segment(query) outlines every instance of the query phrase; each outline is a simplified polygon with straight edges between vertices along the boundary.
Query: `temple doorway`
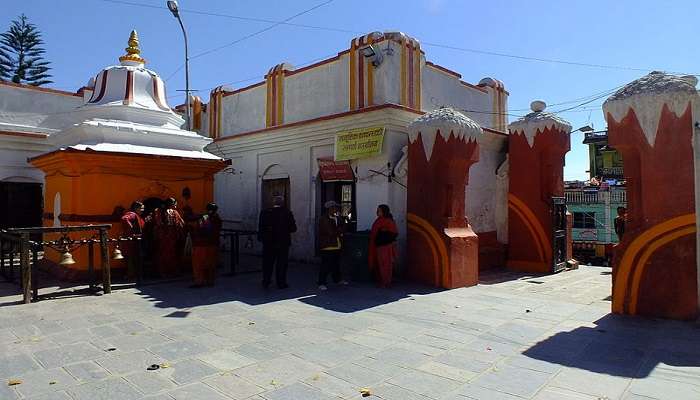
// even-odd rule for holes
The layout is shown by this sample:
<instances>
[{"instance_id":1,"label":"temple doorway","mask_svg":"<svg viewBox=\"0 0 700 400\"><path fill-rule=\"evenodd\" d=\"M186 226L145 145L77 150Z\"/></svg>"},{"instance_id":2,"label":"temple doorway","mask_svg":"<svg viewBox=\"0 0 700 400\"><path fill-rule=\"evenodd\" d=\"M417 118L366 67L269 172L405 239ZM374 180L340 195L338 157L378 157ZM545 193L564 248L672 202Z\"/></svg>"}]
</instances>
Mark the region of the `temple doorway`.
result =
<instances>
[{"instance_id":1,"label":"temple doorway","mask_svg":"<svg viewBox=\"0 0 700 400\"><path fill-rule=\"evenodd\" d=\"M17 227L32 227L42 226L43 208L43 203L42 184L38 183L16 182L0 182L0 228Z\"/></svg>"}]
</instances>

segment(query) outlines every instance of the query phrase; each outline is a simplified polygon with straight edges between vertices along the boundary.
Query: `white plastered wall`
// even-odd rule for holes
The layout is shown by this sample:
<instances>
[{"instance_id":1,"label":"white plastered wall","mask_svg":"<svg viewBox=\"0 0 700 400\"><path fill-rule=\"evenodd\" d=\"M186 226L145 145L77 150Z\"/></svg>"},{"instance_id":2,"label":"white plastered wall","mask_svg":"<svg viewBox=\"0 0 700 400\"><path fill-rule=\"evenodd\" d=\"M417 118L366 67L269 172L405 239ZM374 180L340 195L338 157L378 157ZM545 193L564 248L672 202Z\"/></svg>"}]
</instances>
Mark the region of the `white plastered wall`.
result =
<instances>
[{"instance_id":1,"label":"white plastered wall","mask_svg":"<svg viewBox=\"0 0 700 400\"><path fill-rule=\"evenodd\" d=\"M347 111L349 107L349 87L348 82L349 78L348 55L343 55L337 60L287 76L284 80L284 123L291 123Z\"/></svg>"},{"instance_id":2,"label":"white plastered wall","mask_svg":"<svg viewBox=\"0 0 700 400\"><path fill-rule=\"evenodd\" d=\"M232 159L232 173L219 173L215 180L215 199L221 204L222 218L240 221L240 225L247 229L257 229L257 221L261 206L262 176L270 166L286 171L290 180L290 207L295 216L299 230L294 236L290 256L298 260L312 261L315 255L316 209L318 168L316 159L333 156L334 134L343 129L374 126L386 126L386 132L382 156L352 161L353 171L357 167L358 181L356 187L358 230L368 230L374 221L376 206L383 203L390 205L401 231L400 247L405 248L405 228L406 192L398 183L388 183L388 178L368 171L371 170L387 172L387 163L391 162L392 168L402 156L401 150L407 143L405 127L416 114L395 110L379 110L367 115L356 115L344 118L266 132L231 139L220 143L216 146L209 146L208 150L222 157ZM401 114L402 121L396 121L396 113Z\"/></svg>"},{"instance_id":3,"label":"white plastered wall","mask_svg":"<svg viewBox=\"0 0 700 400\"><path fill-rule=\"evenodd\" d=\"M423 111L431 111L446 106L452 107L466 115L481 126L485 128L492 128L492 121L490 112L492 111L492 95L460 83L460 79L454 76L427 65L422 70L422 82L421 86L422 92L421 99ZM478 112L469 112L464 110L480 111Z\"/></svg>"},{"instance_id":4,"label":"white plastered wall","mask_svg":"<svg viewBox=\"0 0 700 400\"><path fill-rule=\"evenodd\" d=\"M499 206L498 201L504 201L497 196L497 170L505 158L504 146L507 137L488 132L485 132L479 140L479 161L470 168L469 175L469 182L466 188L466 210L468 219L474 231L478 233L498 231L498 226L496 216L496 210Z\"/></svg>"}]
</instances>

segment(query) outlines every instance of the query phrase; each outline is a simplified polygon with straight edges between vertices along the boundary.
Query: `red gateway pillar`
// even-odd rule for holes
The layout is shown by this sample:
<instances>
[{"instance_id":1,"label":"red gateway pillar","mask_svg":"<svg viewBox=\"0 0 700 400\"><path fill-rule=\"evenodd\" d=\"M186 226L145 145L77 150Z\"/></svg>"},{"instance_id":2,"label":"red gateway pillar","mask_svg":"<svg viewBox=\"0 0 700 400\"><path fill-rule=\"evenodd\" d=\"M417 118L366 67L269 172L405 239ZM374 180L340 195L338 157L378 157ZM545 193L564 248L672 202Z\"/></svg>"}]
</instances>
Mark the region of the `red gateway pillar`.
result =
<instances>
[{"instance_id":1,"label":"red gateway pillar","mask_svg":"<svg viewBox=\"0 0 700 400\"><path fill-rule=\"evenodd\" d=\"M438 287L451 288L476 285L478 281L478 237L472 230L465 215L465 190L470 166L478 161L479 147L476 139L484 133L479 125L462 114L450 108L442 108L421 116L409 126L407 219L408 227L408 275L413 280Z\"/></svg>"},{"instance_id":2,"label":"red gateway pillar","mask_svg":"<svg viewBox=\"0 0 700 400\"><path fill-rule=\"evenodd\" d=\"M603 106L609 128L608 143L622 155L627 189L628 210L624 236L614 250L612 308L614 313L682 319L694 319L698 313L696 250L696 225L692 142L694 125L700 116L700 97L695 87L698 79L691 76L681 77L658 72L654 72L630 83L608 98Z\"/></svg>"},{"instance_id":3,"label":"red gateway pillar","mask_svg":"<svg viewBox=\"0 0 700 400\"><path fill-rule=\"evenodd\" d=\"M555 266L567 261L567 242L572 239L565 233L558 237L554 232L567 232L565 207L555 198L564 198L563 171L565 154L569 151L571 126L565 121L553 114L545 112L546 104L541 101L534 101L531 105L532 112L509 125L509 143L508 250L507 267L516 270L537 273L549 273L555 271Z\"/></svg>"}]
</instances>

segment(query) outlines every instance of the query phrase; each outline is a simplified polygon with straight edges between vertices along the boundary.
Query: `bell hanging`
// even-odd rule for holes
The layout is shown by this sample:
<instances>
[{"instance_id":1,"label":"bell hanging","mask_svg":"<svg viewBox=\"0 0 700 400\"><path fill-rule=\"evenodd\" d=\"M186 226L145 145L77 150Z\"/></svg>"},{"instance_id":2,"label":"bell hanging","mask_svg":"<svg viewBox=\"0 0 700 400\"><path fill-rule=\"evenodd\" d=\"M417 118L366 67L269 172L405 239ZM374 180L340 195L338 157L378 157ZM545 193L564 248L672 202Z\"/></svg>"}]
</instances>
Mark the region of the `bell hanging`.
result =
<instances>
[{"instance_id":1,"label":"bell hanging","mask_svg":"<svg viewBox=\"0 0 700 400\"><path fill-rule=\"evenodd\" d=\"M124 258L120 249L118 245L117 245L114 250L112 258L114 260L120 260L124 259Z\"/></svg>"},{"instance_id":2,"label":"bell hanging","mask_svg":"<svg viewBox=\"0 0 700 400\"><path fill-rule=\"evenodd\" d=\"M62 252L61 258L60 265L71 265L75 264L75 262L71 253L67 251L63 253Z\"/></svg>"}]
</instances>

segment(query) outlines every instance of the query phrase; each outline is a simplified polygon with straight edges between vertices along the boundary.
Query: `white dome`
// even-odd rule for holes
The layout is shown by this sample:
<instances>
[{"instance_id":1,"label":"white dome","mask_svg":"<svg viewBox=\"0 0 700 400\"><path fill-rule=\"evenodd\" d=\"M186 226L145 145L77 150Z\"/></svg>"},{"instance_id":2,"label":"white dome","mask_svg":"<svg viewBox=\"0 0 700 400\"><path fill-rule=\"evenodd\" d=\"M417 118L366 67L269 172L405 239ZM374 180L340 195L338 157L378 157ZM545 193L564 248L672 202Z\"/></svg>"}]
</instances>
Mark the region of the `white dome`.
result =
<instances>
[{"instance_id":1,"label":"white dome","mask_svg":"<svg viewBox=\"0 0 700 400\"><path fill-rule=\"evenodd\" d=\"M531 148L534 144L534 139L537 134L544 132L547 128L568 134L571 130L571 126L567 121L552 113L546 112L546 103L540 100L536 100L531 103L531 108L532 112L514 121L507 126L511 134L523 134L526 138L527 142Z\"/></svg>"},{"instance_id":2,"label":"white dome","mask_svg":"<svg viewBox=\"0 0 700 400\"><path fill-rule=\"evenodd\" d=\"M146 112L129 113L129 121L154 125L163 125L169 123L176 126L181 126L184 122L182 118L172 111L167 101L164 82L157 73L144 67L145 60L141 58L137 33L132 31L127 49L127 54L120 58L120 65L107 67L97 74L90 82L94 82L92 94L82 109L102 114L104 118L117 119L122 119L126 109Z\"/></svg>"}]
</instances>

